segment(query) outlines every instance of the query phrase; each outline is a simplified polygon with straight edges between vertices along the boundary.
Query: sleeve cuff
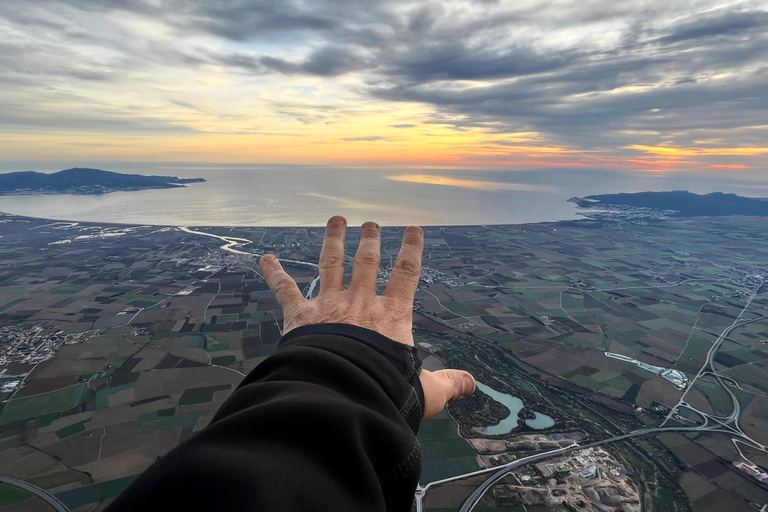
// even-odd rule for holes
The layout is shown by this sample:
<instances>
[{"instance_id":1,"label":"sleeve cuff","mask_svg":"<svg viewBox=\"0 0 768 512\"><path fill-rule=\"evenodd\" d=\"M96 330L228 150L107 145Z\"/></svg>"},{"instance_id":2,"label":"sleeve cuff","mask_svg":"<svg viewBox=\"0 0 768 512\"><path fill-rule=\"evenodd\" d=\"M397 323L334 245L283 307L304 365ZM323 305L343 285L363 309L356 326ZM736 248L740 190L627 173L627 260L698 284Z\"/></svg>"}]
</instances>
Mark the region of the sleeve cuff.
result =
<instances>
[{"instance_id":1,"label":"sleeve cuff","mask_svg":"<svg viewBox=\"0 0 768 512\"><path fill-rule=\"evenodd\" d=\"M409 383L414 389L421 406L411 408L423 415L425 402L423 389L419 378L422 362L415 347L395 341L373 330L351 324L339 323L324 323L300 326L284 334L277 345L279 346L290 340L307 335L334 335L346 337L360 342L374 350L387 359ZM410 424L412 419L408 418ZM418 422L423 418L419 417Z\"/></svg>"}]
</instances>

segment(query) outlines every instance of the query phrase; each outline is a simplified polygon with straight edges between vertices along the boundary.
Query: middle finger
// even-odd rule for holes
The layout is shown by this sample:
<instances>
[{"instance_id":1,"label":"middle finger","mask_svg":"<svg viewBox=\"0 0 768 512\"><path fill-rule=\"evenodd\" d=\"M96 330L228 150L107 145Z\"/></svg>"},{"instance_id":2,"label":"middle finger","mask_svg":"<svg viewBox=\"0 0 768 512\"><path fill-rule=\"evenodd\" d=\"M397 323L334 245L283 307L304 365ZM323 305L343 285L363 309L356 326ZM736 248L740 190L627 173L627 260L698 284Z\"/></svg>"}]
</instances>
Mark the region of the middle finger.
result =
<instances>
[{"instance_id":1,"label":"middle finger","mask_svg":"<svg viewBox=\"0 0 768 512\"><path fill-rule=\"evenodd\" d=\"M336 291L343 290L344 286L345 262L344 257L345 237L347 222L345 218L341 216L334 216L328 220L327 226L319 261L320 287L320 292L328 290Z\"/></svg>"}]
</instances>

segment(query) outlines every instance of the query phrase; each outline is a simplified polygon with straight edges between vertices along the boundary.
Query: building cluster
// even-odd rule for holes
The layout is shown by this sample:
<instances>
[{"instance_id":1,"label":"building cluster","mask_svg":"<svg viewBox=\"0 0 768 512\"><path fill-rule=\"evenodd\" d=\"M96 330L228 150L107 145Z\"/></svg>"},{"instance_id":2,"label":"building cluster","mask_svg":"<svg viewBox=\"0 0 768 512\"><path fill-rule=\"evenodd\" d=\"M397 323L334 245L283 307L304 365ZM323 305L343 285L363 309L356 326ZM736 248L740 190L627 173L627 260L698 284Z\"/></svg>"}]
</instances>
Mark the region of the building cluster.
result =
<instances>
[{"instance_id":1,"label":"building cluster","mask_svg":"<svg viewBox=\"0 0 768 512\"><path fill-rule=\"evenodd\" d=\"M659 373L663 377L671 382L680 389L685 389L688 385L689 380L685 374L678 370L674 369L666 369Z\"/></svg>"},{"instance_id":2,"label":"building cluster","mask_svg":"<svg viewBox=\"0 0 768 512\"><path fill-rule=\"evenodd\" d=\"M442 283L452 288L462 287L466 284L459 277L452 277L441 271L431 267L423 266L422 269L421 282L428 284Z\"/></svg>"},{"instance_id":3,"label":"building cluster","mask_svg":"<svg viewBox=\"0 0 768 512\"><path fill-rule=\"evenodd\" d=\"M35 364L49 358L55 354L58 347L67 341L68 336L58 329L47 329L40 327L27 328L19 326L2 326L0 330L0 367L12 362Z\"/></svg>"},{"instance_id":4,"label":"building cluster","mask_svg":"<svg viewBox=\"0 0 768 512\"><path fill-rule=\"evenodd\" d=\"M9 379L0 384L0 393L11 393L20 385L25 374L15 375L8 374L6 366L12 363L19 363L33 365L53 357L60 346L64 344L77 343L84 341L83 333L75 335L65 335L61 330L54 328L33 327L29 328L21 326L1 326L0 331L0 379Z\"/></svg>"},{"instance_id":5,"label":"building cluster","mask_svg":"<svg viewBox=\"0 0 768 512\"><path fill-rule=\"evenodd\" d=\"M640 512L641 508L637 487L619 461L605 450L599 447L580 450L567 455L518 468L512 473L519 484L501 485L493 491L496 498L508 503L546 506L556 510L609 510L617 512Z\"/></svg>"},{"instance_id":6,"label":"building cluster","mask_svg":"<svg viewBox=\"0 0 768 512\"><path fill-rule=\"evenodd\" d=\"M674 217L677 212L670 210L662 210L650 208L623 205L605 204L600 204L593 207L585 208L581 206L577 214L593 220L634 221L640 224L644 224L651 220L668 220Z\"/></svg>"},{"instance_id":7,"label":"building cluster","mask_svg":"<svg viewBox=\"0 0 768 512\"><path fill-rule=\"evenodd\" d=\"M765 484L768 484L768 474L755 464L743 461L735 462L734 466L753 478Z\"/></svg>"},{"instance_id":8,"label":"building cluster","mask_svg":"<svg viewBox=\"0 0 768 512\"><path fill-rule=\"evenodd\" d=\"M618 477L626 474L625 469L612 457L605 451L592 448L587 448L573 453L567 456L551 459L535 464L536 468L545 479L562 478L573 476L586 480L609 476Z\"/></svg>"},{"instance_id":9,"label":"building cluster","mask_svg":"<svg viewBox=\"0 0 768 512\"><path fill-rule=\"evenodd\" d=\"M634 364L645 370L659 375L671 382L680 389L684 389L688 386L689 380L687 376L681 371L671 368L667 368L649 364L625 355L611 352L604 352L604 356L611 358Z\"/></svg>"}]
</instances>

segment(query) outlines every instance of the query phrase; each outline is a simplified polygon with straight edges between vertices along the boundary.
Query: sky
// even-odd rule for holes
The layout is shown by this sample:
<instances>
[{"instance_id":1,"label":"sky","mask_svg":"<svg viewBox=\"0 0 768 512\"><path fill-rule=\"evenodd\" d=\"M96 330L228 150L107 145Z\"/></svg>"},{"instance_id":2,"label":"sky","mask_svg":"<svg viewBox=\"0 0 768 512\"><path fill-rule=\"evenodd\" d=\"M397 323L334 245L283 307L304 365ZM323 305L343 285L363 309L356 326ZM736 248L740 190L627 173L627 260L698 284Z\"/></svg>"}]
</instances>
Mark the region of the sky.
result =
<instances>
[{"instance_id":1,"label":"sky","mask_svg":"<svg viewBox=\"0 0 768 512\"><path fill-rule=\"evenodd\" d=\"M713 175L764 175L768 165L768 3L764 1L612 0L420 0L416 1L334 0L1 0L0 5L0 161L6 171L25 161L215 162L302 165L529 170L540 168L617 169L656 172L701 172ZM412 172L409 180L435 180L434 176Z\"/></svg>"}]
</instances>

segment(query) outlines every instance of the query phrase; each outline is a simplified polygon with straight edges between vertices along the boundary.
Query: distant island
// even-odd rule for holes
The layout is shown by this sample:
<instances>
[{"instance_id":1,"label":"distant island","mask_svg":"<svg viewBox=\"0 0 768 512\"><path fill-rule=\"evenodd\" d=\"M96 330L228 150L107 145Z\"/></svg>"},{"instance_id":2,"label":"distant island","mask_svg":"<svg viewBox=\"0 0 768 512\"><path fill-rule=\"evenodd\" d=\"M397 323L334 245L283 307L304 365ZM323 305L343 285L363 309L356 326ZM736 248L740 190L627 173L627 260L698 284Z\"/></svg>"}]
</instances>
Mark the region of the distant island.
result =
<instances>
[{"instance_id":1,"label":"distant island","mask_svg":"<svg viewBox=\"0 0 768 512\"><path fill-rule=\"evenodd\" d=\"M92 195L103 194L120 191L134 191L150 189L161 189L183 187L187 184L207 181L202 178L183 178L167 176L149 176L133 174L127 174L88 168L72 168L50 174L35 172L16 172L4 174L0 174L0 195L66 194Z\"/></svg>"},{"instance_id":2,"label":"distant island","mask_svg":"<svg viewBox=\"0 0 768 512\"><path fill-rule=\"evenodd\" d=\"M593 195L582 198L573 198L569 200L582 208L601 209L611 208L628 209L644 209L659 210L668 215L681 217L742 215L749 216L768 216L768 199L743 197L737 195L718 192L704 195L697 194L686 191L673 191L669 192L651 192Z\"/></svg>"}]
</instances>

